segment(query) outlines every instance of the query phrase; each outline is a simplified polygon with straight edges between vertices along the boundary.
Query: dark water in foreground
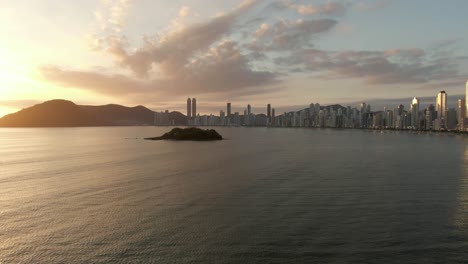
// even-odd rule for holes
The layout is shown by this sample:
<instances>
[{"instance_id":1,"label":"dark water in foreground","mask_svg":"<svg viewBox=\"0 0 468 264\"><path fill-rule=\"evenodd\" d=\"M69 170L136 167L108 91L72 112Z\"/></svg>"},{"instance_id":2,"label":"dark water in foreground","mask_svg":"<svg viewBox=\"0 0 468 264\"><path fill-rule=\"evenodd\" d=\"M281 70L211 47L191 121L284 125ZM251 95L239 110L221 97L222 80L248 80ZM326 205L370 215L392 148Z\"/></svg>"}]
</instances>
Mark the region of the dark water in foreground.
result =
<instances>
[{"instance_id":1,"label":"dark water in foreground","mask_svg":"<svg viewBox=\"0 0 468 264\"><path fill-rule=\"evenodd\" d=\"M130 128L16 129L0 129L0 263L321 263L468 263L468 138L456 136L398 133L382 133L354 130L339 131L331 130L244 128L218 129L228 140L217 142L198 142L142 141L134 137L158 136L169 128L136 127Z\"/></svg>"}]
</instances>

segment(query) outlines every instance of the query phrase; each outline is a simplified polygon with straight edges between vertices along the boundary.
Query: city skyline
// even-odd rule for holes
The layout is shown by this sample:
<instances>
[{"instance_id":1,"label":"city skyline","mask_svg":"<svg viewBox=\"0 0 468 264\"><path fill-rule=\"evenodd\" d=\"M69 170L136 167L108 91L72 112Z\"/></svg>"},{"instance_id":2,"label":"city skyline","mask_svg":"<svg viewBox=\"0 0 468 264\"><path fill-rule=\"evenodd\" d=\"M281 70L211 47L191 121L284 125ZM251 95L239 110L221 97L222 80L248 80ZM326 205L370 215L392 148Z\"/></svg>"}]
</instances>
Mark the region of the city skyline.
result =
<instances>
[{"instance_id":1,"label":"city skyline","mask_svg":"<svg viewBox=\"0 0 468 264\"><path fill-rule=\"evenodd\" d=\"M362 111L362 108L367 108L373 105L377 111L385 110L388 107L400 105L407 109L412 109L414 105L417 105L417 110L419 111L419 105L425 106L434 105L435 111L440 112L440 108L445 109L442 114L445 118L445 112L450 108L460 108L460 100L464 100L464 102L468 102L468 79L465 84L465 95L457 94L448 96L446 91L439 91L435 98L435 103L433 97L424 97L425 101L421 103L420 97L414 96L413 99L408 98L392 99L387 103L383 102L374 105L372 99L369 101L365 99L358 103L347 104L345 103L332 103L327 105L333 105L338 104L355 108L361 108L360 111ZM247 114L254 113L259 110L258 114L263 114L269 117L273 108L271 103L262 103L267 106L252 106L250 103L242 103L232 104L232 102L225 102L225 108L220 107L216 110L203 113L200 115L211 115L219 110L225 110L227 116L232 112L238 112L240 113L245 110ZM302 106L288 106L289 110L285 110L282 112L293 112L298 110L292 109ZM444 102L439 108L439 101ZM189 97L187 103L187 109L189 106ZM468 110L468 103L464 105ZM304 107L309 104L304 103ZM241 105L246 104L246 108ZM365 110L370 112L370 108ZM231 110L235 108L235 111ZM411 102L407 102L411 100Z\"/></svg>"},{"instance_id":2,"label":"city skyline","mask_svg":"<svg viewBox=\"0 0 468 264\"><path fill-rule=\"evenodd\" d=\"M304 127L327 128L356 128L420 130L432 131L444 130L465 131L468 120L467 105L465 99L458 97L456 107L448 107L447 102L449 97L446 91L440 91L435 97L435 102L426 106L421 105L419 97L413 97L407 110L403 104L395 105L395 108L385 106L381 109L372 108L371 104L362 102L355 107L337 104L329 105L322 105L318 102L309 103L309 107L302 108L276 115L276 110L270 103L266 103L265 113L255 113L249 103L242 112L231 112L232 108L231 102L227 102L225 111L221 109L218 116L211 114L190 115L190 97L187 101L187 125L192 126L256 126L279 127ZM169 116L169 111L155 112L155 125L174 125ZM466 96L468 96L468 80L466 86Z\"/></svg>"},{"instance_id":3,"label":"city skyline","mask_svg":"<svg viewBox=\"0 0 468 264\"><path fill-rule=\"evenodd\" d=\"M16 111L24 107L50 99L72 99L78 103L92 105L108 103L131 105L145 105L156 111L170 109L185 112L184 98L189 94L195 95L204 103L199 112L217 112L224 101L231 101L235 105L248 101L253 107L267 101L279 109L291 109L304 104L304 98L329 104L353 104L365 100L376 106L381 101L418 96L422 102L435 91L445 90L450 95L461 94L460 83L465 81L468 73L468 40L463 33L468 20L464 12L468 7L468 2L460 0L450 2L436 1L361 0L273 1L175 1L89 0L66 4L57 0L34 2L20 0L0 4L0 18L5 27L0 28L0 116ZM448 105L456 105L457 101L449 101Z\"/></svg>"}]
</instances>

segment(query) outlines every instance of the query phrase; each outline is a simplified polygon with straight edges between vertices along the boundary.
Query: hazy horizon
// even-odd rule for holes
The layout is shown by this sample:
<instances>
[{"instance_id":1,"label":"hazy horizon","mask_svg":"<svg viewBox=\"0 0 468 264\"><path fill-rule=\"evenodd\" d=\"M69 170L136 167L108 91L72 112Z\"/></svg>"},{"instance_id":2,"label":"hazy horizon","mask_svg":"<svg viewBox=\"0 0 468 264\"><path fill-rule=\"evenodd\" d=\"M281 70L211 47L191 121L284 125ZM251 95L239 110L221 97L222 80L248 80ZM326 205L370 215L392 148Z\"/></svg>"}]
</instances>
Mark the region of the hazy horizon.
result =
<instances>
[{"instance_id":1,"label":"hazy horizon","mask_svg":"<svg viewBox=\"0 0 468 264\"><path fill-rule=\"evenodd\" d=\"M413 99L409 97L407 98L371 99L353 102L340 103L320 104L324 106L339 104L345 107L349 106L359 108L359 104L363 101L372 106L372 111L381 111L385 107L390 110L396 108L399 104L403 104L406 109L410 109L410 100ZM201 108L205 111L199 113L202 115L211 115L209 114L219 115L220 110L226 112L226 103L210 104L209 106L203 105L203 102L199 102L197 107ZM9 101L0 101L0 104L8 106L19 106L19 110L31 107L35 105L43 103L50 100L41 101L25 100L18 104L19 102L13 100ZM306 104L272 106L276 111L277 115L281 115L285 112L299 111L310 106L310 104L304 103ZM435 106L435 97L429 96L425 97L418 97L422 110L431 104ZM460 94L458 95L449 95L447 103L448 108L456 108L457 100L465 97L465 95ZM256 114L266 114L266 103L263 105L251 105L252 112ZM171 112L176 111L186 115L186 110L180 110L187 105L182 103L176 107L178 109L156 109L148 108L156 112L168 110ZM242 115L248 104L233 104L231 103L232 112L238 112ZM88 105L95 106L115 104L111 102L98 104L78 104L81 105ZM135 107L142 104L135 104L133 105L122 105L128 107ZM66 99L50 99L53 100L64 100L76 103L75 101ZM0 118L9 114L15 113L13 112L0 116Z\"/></svg>"},{"instance_id":2,"label":"hazy horizon","mask_svg":"<svg viewBox=\"0 0 468 264\"><path fill-rule=\"evenodd\" d=\"M67 99L79 104L100 105L112 103L130 106L143 105L155 111L168 109L185 113L185 101L187 97L197 97L199 112L204 114L217 113L230 101L234 111L242 112L248 103L261 114L268 102L280 113L313 103L352 105L365 100L377 110L385 106L393 108L393 103L409 105L410 101L396 102L400 99L419 97L423 106L441 90L448 91L449 105L454 107L456 99L463 96L468 75L468 40L463 32L468 20L464 11L468 9L468 1L456 0L450 2L417 0L409 2L400 0L350 1L346 0L308 1L279 0L275 1L248 0L244 1L180 1L88 0L72 3L54 0L35 2L21 0L0 4L0 20L5 26L0 29L0 117L37 103L53 99Z\"/></svg>"}]
</instances>

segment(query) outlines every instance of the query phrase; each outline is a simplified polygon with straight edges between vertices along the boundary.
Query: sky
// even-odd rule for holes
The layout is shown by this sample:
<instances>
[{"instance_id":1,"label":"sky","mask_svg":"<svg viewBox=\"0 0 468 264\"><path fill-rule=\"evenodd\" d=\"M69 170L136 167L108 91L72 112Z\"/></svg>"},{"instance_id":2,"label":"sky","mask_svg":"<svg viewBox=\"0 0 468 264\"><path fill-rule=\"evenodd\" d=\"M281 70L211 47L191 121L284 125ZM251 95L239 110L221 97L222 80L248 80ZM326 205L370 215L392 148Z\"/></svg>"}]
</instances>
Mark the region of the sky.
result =
<instances>
[{"instance_id":1,"label":"sky","mask_svg":"<svg viewBox=\"0 0 468 264\"><path fill-rule=\"evenodd\" d=\"M218 113L230 101L234 111L242 112L248 103L258 112L264 112L268 103L280 111L295 110L310 103L354 105L362 101L373 104L373 110L386 106L392 110L399 101L408 106L413 97L434 98L440 90L445 90L453 107L456 99L464 97L466 81L468 77L468 37L466 33L468 0L429 0L246 0L242 1L226 0L86 0L74 1L52 0L0 0L0 116L52 99L67 99L79 104L98 105L114 103L129 106L143 105L155 111L170 110L185 112L186 98L197 97L197 109L203 114Z\"/></svg>"}]
</instances>

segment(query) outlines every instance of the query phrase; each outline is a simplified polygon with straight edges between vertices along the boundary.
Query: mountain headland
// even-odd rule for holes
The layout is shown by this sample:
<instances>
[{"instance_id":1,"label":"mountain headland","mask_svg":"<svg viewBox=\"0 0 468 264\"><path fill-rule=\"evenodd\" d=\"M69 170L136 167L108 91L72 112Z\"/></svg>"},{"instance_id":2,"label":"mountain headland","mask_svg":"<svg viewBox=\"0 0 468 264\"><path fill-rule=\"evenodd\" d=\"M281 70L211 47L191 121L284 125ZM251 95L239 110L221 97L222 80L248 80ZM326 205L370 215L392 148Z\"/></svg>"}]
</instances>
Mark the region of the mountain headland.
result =
<instances>
[{"instance_id":1,"label":"mountain headland","mask_svg":"<svg viewBox=\"0 0 468 264\"><path fill-rule=\"evenodd\" d=\"M129 107L112 104L99 106L79 105L67 100L51 100L21 110L15 113L0 118L0 127L75 127L98 126L124 126L147 125L153 125L155 112L143 106ZM172 112L168 114L175 125L187 125L186 116L179 112Z\"/></svg>"}]
</instances>

